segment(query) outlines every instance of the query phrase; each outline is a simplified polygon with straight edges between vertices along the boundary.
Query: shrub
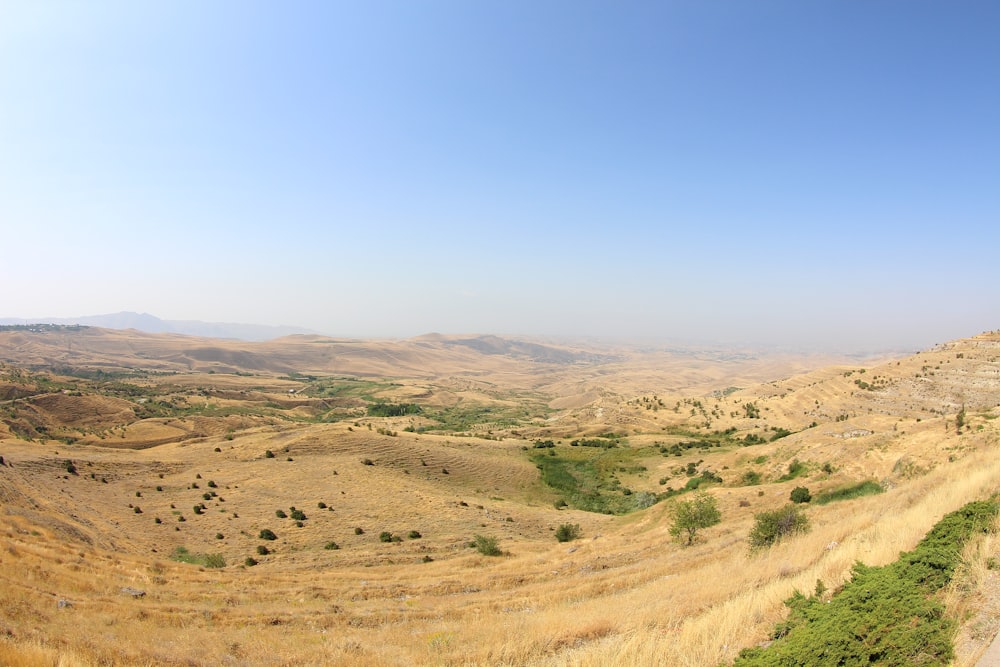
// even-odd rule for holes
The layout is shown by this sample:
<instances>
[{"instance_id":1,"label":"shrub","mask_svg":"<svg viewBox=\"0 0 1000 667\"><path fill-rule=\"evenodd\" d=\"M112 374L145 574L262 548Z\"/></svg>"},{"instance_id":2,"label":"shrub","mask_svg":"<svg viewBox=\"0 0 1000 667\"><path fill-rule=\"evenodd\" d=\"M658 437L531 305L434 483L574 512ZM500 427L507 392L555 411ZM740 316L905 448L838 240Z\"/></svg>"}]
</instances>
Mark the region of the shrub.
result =
<instances>
[{"instance_id":1,"label":"shrub","mask_svg":"<svg viewBox=\"0 0 1000 667\"><path fill-rule=\"evenodd\" d=\"M822 599L822 582L817 582L816 595L807 598L797 591L785 604L791 609L787 619L777 626L773 635L775 641L767 648L743 649L733 667L770 667L776 665L882 665L902 667L912 665L941 666L949 664L953 656L952 639L956 623L947 615L934 593L949 582L955 567L960 563L963 544L976 532L987 530L995 519L998 507L995 502L975 502L945 516L912 551L902 553L897 561L881 567L870 567L858 562L854 567L851 579L828 602Z\"/></svg>"},{"instance_id":2,"label":"shrub","mask_svg":"<svg viewBox=\"0 0 1000 667\"><path fill-rule=\"evenodd\" d=\"M224 568L226 564L224 557L220 554L206 554L204 558L204 566L208 568Z\"/></svg>"},{"instance_id":3,"label":"shrub","mask_svg":"<svg viewBox=\"0 0 1000 667\"><path fill-rule=\"evenodd\" d=\"M331 541L326 544L324 548L327 550L337 550L340 548L338 544L334 541Z\"/></svg>"},{"instance_id":4,"label":"shrub","mask_svg":"<svg viewBox=\"0 0 1000 667\"><path fill-rule=\"evenodd\" d=\"M554 502L554 507L557 509L561 509L567 506L567 502L563 499L560 498Z\"/></svg>"},{"instance_id":5,"label":"shrub","mask_svg":"<svg viewBox=\"0 0 1000 667\"><path fill-rule=\"evenodd\" d=\"M755 524L749 536L751 550L756 550L771 546L779 542L782 538L807 531L809 527L808 519L799 507L792 504L778 510L763 512L755 515Z\"/></svg>"},{"instance_id":6,"label":"shrub","mask_svg":"<svg viewBox=\"0 0 1000 667\"><path fill-rule=\"evenodd\" d=\"M579 538L580 534L580 528L579 524L570 524L561 524L555 534L556 538L558 542L567 542Z\"/></svg>"},{"instance_id":7,"label":"shrub","mask_svg":"<svg viewBox=\"0 0 1000 667\"><path fill-rule=\"evenodd\" d=\"M250 567L254 566L258 564L258 561L252 557L248 556L245 560L244 562L245 566Z\"/></svg>"},{"instance_id":8,"label":"shrub","mask_svg":"<svg viewBox=\"0 0 1000 667\"><path fill-rule=\"evenodd\" d=\"M361 460L362 465L369 466L373 466L374 462L369 458L365 458Z\"/></svg>"},{"instance_id":9,"label":"shrub","mask_svg":"<svg viewBox=\"0 0 1000 667\"><path fill-rule=\"evenodd\" d=\"M217 484L213 481L215 480L209 480L207 484L208 487L213 488L217 488Z\"/></svg>"},{"instance_id":10,"label":"shrub","mask_svg":"<svg viewBox=\"0 0 1000 667\"><path fill-rule=\"evenodd\" d=\"M797 487L790 493L790 500L794 503L800 504L803 503L808 503L812 497L807 487Z\"/></svg>"},{"instance_id":11,"label":"shrub","mask_svg":"<svg viewBox=\"0 0 1000 667\"><path fill-rule=\"evenodd\" d=\"M422 537L421 533L420 532L415 530L411 530L408 534L408 538L413 539L418 539Z\"/></svg>"},{"instance_id":12,"label":"shrub","mask_svg":"<svg viewBox=\"0 0 1000 667\"><path fill-rule=\"evenodd\" d=\"M259 535L259 539L270 540L272 541L278 539L275 533L269 529L264 529L260 531Z\"/></svg>"},{"instance_id":13,"label":"shrub","mask_svg":"<svg viewBox=\"0 0 1000 667\"><path fill-rule=\"evenodd\" d=\"M265 545L258 545L256 549L257 554L260 555L267 555L271 552L270 551Z\"/></svg>"},{"instance_id":14,"label":"shrub","mask_svg":"<svg viewBox=\"0 0 1000 667\"><path fill-rule=\"evenodd\" d=\"M487 556L501 556L503 553L499 547L497 537L478 535L474 536L472 546L481 554Z\"/></svg>"},{"instance_id":15,"label":"shrub","mask_svg":"<svg viewBox=\"0 0 1000 667\"><path fill-rule=\"evenodd\" d=\"M275 454L270 450L266 450L265 453L265 458L275 458Z\"/></svg>"},{"instance_id":16,"label":"shrub","mask_svg":"<svg viewBox=\"0 0 1000 667\"><path fill-rule=\"evenodd\" d=\"M217 540L221 540L225 538L224 537L223 533L219 532L218 534L217 532L215 537Z\"/></svg>"},{"instance_id":17,"label":"shrub","mask_svg":"<svg viewBox=\"0 0 1000 667\"><path fill-rule=\"evenodd\" d=\"M287 514L281 509L279 509L275 511L275 513L276 517L282 519L287 518Z\"/></svg>"},{"instance_id":18,"label":"shrub","mask_svg":"<svg viewBox=\"0 0 1000 667\"><path fill-rule=\"evenodd\" d=\"M327 504L324 502L320 501L317 506L318 506L319 509L325 509L327 508Z\"/></svg>"},{"instance_id":19,"label":"shrub","mask_svg":"<svg viewBox=\"0 0 1000 667\"><path fill-rule=\"evenodd\" d=\"M360 535L364 534L364 530L360 527L355 527L354 532L355 535Z\"/></svg>"},{"instance_id":20,"label":"shrub","mask_svg":"<svg viewBox=\"0 0 1000 667\"><path fill-rule=\"evenodd\" d=\"M716 499L704 491L696 493L693 499L688 500L676 501L671 508L673 523L669 531L672 536L679 539L686 534L687 539L686 544L691 545L694 541L698 530L718 524L721 520L721 515L717 507Z\"/></svg>"},{"instance_id":21,"label":"shrub","mask_svg":"<svg viewBox=\"0 0 1000 667\"><path fill-rule=\"evenodd\" d=\"M291 513L290 515L293 520L299 521L303 521L307 519L307 518L303 511L295 508L291 508Z\"/></svg>"},{"instance_id":22,"label":"shrub","mask_svg":"<svg viewBox=\"0 0 1000 667\"><path fill-rule=\"evenodd\" d=\"M387 531L380 532L379 538L380 542L384 542L385 543L393 541L393 536L391 532Z\"/></svg>"}]
</instances>

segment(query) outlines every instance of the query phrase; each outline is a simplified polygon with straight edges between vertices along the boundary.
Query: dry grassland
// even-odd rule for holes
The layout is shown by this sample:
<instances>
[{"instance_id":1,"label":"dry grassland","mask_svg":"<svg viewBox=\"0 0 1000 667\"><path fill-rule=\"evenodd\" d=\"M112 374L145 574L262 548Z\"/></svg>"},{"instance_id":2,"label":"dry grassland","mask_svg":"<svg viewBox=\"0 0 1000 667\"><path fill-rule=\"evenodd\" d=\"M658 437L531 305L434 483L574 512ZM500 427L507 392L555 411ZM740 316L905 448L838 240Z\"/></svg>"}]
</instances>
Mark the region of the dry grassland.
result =
<instances>
[{"instance_id":1,"label":"dry grassland","mask_svg":"<svg viewBox=\"0 0 1000 667\"><path fill-rule=\"evenodd\" d=\"M747 381L756 373L773 373L789 363L736 360L733 374L690 359L693 391L613 355L592 366L550 368L532 378L528 362L436 338L365 351L360 343L296 337L293 347L242 349L312 373L322 365L303 363L301 347L326 346L374 360L366 372L400 363L412 372L365 376L394 380L365 388L375 399L418 402L435 409L481 409L483 427L436 433L428 416L367 417L356 397L310 395L303 378L199 372L137 378L185 408L183 417L145 416L134 399L55 393L10 399L38 411L39 424L89 431L77 444L22 439L9 429L0 433L0 536L0 665L716 665L733 659L740 649L766 640L793 590L812 591L819 579L831 590L844 582L854 561L883 565L914 545L943 514L1000 490L1000 336L988 334L867 367L844 365ZM637 492L684 486L690 476L676 469L692 462L720 473L724 483L710 486L724 518L689 548L670 541L669 501L619 517L553 507L560 494L542 484L530 456L535 438L555 438L560 455L589 454L569 447L567 439L609 432L623 434L639 468L620 471L622 484ZM998 624L994 591L1000 540L989 536L969 547L963 572L948 592L949 611L964 623L957 645L959 666L972 664ZM755 555L746 543L754 513L783 506L794 486L807 485L813 494L867 479L880 480L886 493L807 508L812 530ZM693 448L676 457L658 449L732 428L736 438L754 434L763 444ZM244 374L249 358L170 348L179 359L209 358ZM225 558L223 569L178 562L170 557L178 547ZM544 411L512 424L500 417L542 395L549 401ZM506 555L487 558L468 546L475 534L495 536ZM109 360L127 339L94 337L95 359ZM45 344L23 334L16 341L31 359L45 358ZM553 533L563 523L580 524L582 539L559 544ZM156 358L156 337L139 336L130 349ZM316 418L332 409L354 410L356 416L326 424ZM275 513L294 507L308 515L300 527ZM418 368L452 354L439 377ZM806 467L801 477L779 481L795 459ZM747 471L760 473L763 484L746 486L740 480ZM7 379L10 397L29 386ZM278 535L274 542L258 539L265 527ZM384 530L402 541L380 542ZM462 363L477 375L458 375Z\"/></svg>"}]
</instances>

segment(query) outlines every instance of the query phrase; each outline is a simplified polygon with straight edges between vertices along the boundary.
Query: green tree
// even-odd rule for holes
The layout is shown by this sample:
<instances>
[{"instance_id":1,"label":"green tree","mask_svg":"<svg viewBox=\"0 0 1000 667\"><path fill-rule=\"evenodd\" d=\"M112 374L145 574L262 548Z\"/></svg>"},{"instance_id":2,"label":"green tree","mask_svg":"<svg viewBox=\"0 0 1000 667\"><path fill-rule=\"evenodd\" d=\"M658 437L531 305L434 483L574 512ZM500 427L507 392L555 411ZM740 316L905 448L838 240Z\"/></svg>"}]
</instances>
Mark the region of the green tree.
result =
<instances>
[{"instance_id":1,"label":"green tree","mask_svg":"<svg viewBox=\"0 0 1000 667\"><path fill-rule=\"evenodd\" d=\"M717 507L716 498L705 492L698 492L692 499L675 502L671 509L673 523L669 532L675 538L680 539L683 535L687 536L686 544L690 546L694 541L698 530L718 524L721 520L721 515Z\"/></svg>"}]
</instances>

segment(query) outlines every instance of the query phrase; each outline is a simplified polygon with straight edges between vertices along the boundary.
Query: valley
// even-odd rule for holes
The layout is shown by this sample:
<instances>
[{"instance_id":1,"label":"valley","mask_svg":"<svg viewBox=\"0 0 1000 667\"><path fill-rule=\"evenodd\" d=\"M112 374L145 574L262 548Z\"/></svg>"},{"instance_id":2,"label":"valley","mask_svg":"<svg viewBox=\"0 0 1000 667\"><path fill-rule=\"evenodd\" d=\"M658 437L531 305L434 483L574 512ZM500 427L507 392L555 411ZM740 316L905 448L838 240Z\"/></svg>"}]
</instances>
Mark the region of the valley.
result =
<instances>
[{"instance_id":1,"label":"valley","mask_svg":"<svg viewBox=\"0 0 1000 667\"><path fill-rule=\"evenodd\" d=\"M0 329L0 525L6 540L0 556L0 663L16 665L280 665L307 664L382 665L729 665L742 649L767 642L791 592L842 586L856 561L884 565L917 543L942 515L1000 491L1000 332L989 332L912 354L865 358L432 334L408 340L362 341L299 335L255 343L63 325ZM1000 621L978 614L999 544L977 543L951 607L962 622L954 664L972 665ZM747 548L756 514L786 506L795 489L807 488L810 530L759 552ZM714 498L722 518L686 546L670 535L673 504L701 492Z\"/></svg>"}]
</instances>

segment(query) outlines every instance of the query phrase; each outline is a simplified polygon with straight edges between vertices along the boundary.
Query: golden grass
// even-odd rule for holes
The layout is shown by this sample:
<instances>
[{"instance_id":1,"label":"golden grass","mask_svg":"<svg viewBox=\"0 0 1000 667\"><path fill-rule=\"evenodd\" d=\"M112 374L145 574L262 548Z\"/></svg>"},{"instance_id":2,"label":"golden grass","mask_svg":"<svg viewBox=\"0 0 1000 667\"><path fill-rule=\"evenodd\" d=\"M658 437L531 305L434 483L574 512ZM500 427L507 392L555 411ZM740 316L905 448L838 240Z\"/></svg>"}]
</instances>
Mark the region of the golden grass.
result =
<instances>
[{"instance_id":1,"label":"golden grass","mask_svg":"<svg viewBox=\"0 0 1000 667\"><path fill-rule=\"evenodd\" d=\"M332 664L359 665L716 665L766 637L785 611L782 602L796 589L810 593L820 578L830 590L843 583L855 561L883 565L914 545L943 514L998 490L997 425L983 399L960 436L949 421L950 393L912 377L924 366L960 366L958 375L975 370L949 348L868 372L894 376L895 388L874 396L852 395L853 379L842 368L750 388L723 399L701 397L708 408L721 407L713 429L733 425L767 434L764 427L825 419L822 425L758 447L651 459L647 479L635 474L622 477L637 489L660 490L655 480L676 465L702 457L728 481L714 490L725 519L690 548L670 540L668 507L662 504L622 518L555 509L522 450L535 434L645 428L635 442L670 441L662 429L687 419L671 410L645 411L607 393L593 403L501 441L404 433L392 437L349 424L252 424L229 441L217 422L183 425L206 430L206 436L137 451L3 441L10 467L0 468L0 665ZM892 486L885 494L808 508L813 530L757 555L748 554L746 538L756 512L781 506L799 483L815 491L870 477ZM975 612L994 573L986 564L1000 546L989 537L968 549L963 577L950 593L950 605L959 619ZM732 487L739 472L753 465L772 481L797 457L811 466L807 478L755 487ZM176 546L224 555L230 567L215 571L168 560ZM258 567L242 568L264 526L277 530L280 538ZM474 534L495 535L509 557L478 556L467 544ZM191 511L210 479L226 502L206 501L211 510L195 518ZM584 539L559 545L552 532L560 523L580 523ZM310 517L300 529L273 514L294 504ZM745 401L756 400L765 416L756 421L729 414ZM376 536L384 529L403 536L413 528L424 537L385 545ZM567 406L589 390L585 384L564 387ZM486 391L457 381L451 398ZM60 467L69 456L82 474L68 477ZM843 432L862 427L873 432L865 437L843 437ZM136 600L120 592L127 585L147 592ZM373 422L401 432L405 419ZM178 523L172 511L183 511L189 521ZM820 472L821 463L832 463L834 474ZM341 550L322 548L333 539Z\"/></svg>"}]
</instances>

